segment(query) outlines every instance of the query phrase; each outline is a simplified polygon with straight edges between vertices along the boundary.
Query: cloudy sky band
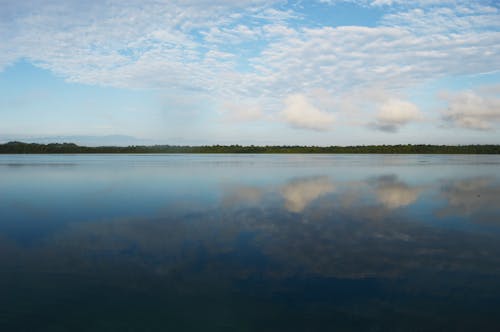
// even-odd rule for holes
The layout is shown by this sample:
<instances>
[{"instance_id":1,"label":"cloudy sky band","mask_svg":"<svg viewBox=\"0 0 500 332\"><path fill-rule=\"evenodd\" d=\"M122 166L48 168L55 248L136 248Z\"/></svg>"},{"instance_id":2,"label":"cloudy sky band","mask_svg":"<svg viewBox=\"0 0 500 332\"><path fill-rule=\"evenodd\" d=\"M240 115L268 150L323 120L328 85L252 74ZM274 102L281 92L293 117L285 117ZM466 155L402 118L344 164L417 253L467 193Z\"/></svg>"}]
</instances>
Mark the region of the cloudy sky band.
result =
<instances>
[{"instance_id":1,"label":"cloudy sky band","mask_svg":"<svg viewBox=\"0 0 500 332\"><path fill-rule=\"evenodd\" d=\"M88 1L31 0L22 2L2 0L0 19L0 85L13 92L0 97L0 111L6 120L0 124L0 130L6 134L37 135L46 133L103 135L128 134L144 138L167 140L189 134L196 141L211 143L227 142L244 143L264 142L285 144L301 138L305 144L330 142L353 143L364 141L395 143L440 141L443 136L458 136L470 143L498 143L498 127L500 120L500 9L495 1L428 0L416 1L387 0L247 1ZM34 93L36 89L54 99L57 92L77 95L75 99L56 103L57 113L53 105L41 97L14 108L15 100ZM39 74L46 86L27 89L25 84ZM35 114L46 119L42 127L21 121ZM121 105L118 95L128 93L137 100ZM75 128L77 122L82 124L77 131L61 132L60 127ZM359 139L353 140L345 136L345 132L355 132ZM94 98L95 108L80 106ZM91 91L82 97L78 91L91 86ZM58 116L58 125L52 127L50 120ZM114 104L113 111L103 105Z\"/></svg>"}]
</instances>

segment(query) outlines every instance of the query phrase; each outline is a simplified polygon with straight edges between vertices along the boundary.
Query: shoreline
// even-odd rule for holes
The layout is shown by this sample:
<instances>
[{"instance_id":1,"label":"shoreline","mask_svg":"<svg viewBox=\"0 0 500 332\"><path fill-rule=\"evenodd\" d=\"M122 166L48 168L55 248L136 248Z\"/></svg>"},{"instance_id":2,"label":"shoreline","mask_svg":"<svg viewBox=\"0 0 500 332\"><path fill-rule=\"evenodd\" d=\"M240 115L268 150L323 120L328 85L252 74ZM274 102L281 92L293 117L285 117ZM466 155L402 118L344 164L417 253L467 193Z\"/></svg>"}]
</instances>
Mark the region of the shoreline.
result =
<instances>
[{"instance_id":1,"label":"shoreline","mask_svg":"<svg viewBox=\"0 0 500 332\"><path fill-rule=\"evenodd\" d=\"M463 154L467 155L480 154L500 154L500 145L426 145L422 144L390 145L325 146L300 146L296 145L290 146L266 146L218 145L190 146L169 145L134 146L99 146L93 147L77 145L73 143L54 143L46 144L15 142L0 144L0 154L180 154L223 154L227 153L238 154L444 154Z\"/></svg>"}]
</instances>

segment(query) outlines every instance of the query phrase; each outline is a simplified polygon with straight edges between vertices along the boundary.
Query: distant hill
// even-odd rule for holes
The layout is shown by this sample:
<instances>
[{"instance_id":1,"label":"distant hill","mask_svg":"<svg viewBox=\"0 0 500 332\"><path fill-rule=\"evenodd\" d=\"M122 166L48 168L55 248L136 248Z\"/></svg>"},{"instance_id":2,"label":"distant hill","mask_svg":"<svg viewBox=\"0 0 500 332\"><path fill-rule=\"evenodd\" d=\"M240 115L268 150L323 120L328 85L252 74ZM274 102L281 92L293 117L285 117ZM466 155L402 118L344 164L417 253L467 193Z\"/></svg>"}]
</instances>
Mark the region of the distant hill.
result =
<instances>
[{"instance_id":1,"label":"distant hill","mask_svg":"<svg viewBox=\"0 0 500 332\"><path fill-rule=\"evenodd\" d=\"M47 144L27 143L14 141L3 144L0 144L0 154L38 154L61 153L325 153L329 154L338 153L368 153L391 154L500 154L500 145L462 145L458 146L438 145L379 145L357 146L261 146L220 145L202 146L150 145L152 146L140 145L133 145L124 147L116 146L100 146L96 147L82 146L72 143L53 143Z\"/></svg>"},{"instance_id":2,"label":"distant hill","mask_svg":"<svg viewBox=\"0 0 500 332\"><path fill-rule=\"evenodd\" d=\"M161 142L149 139L143 139L125 135L112 135L98 136L78 135L76 136L62 136L30 137L4 136L0 137L0 143L3 143L11 141L20 141L30 143L45 144L71 142L77 144L77 145L94 147L99 146L120 146L124 147L134 145L153 145Z\"/></svg>"}]
</instances>

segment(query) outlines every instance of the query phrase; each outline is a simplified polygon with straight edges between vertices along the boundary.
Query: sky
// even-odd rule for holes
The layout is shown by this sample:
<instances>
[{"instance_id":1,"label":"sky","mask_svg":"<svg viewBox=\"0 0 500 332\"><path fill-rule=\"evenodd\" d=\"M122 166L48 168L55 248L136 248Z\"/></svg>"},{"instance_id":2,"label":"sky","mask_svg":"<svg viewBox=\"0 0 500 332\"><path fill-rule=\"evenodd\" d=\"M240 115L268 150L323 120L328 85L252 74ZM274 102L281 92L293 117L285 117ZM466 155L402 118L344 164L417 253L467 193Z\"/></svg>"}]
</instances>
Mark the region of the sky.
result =
<instances>
[{"instance_id":1,"label":"sky","mask_svg":"<svg viewBox=\"0 0 500 332\"><path fill-rule=\"evenodd\" d=\"M15 139L27 141L93 138L96 144L106 144L111 136L120 141L160 144L350 145L387 144L500 144L500 0L312 0L308 1L260 0L86 0L0 0L0 142Z\"/></svg>"}]
</instances>

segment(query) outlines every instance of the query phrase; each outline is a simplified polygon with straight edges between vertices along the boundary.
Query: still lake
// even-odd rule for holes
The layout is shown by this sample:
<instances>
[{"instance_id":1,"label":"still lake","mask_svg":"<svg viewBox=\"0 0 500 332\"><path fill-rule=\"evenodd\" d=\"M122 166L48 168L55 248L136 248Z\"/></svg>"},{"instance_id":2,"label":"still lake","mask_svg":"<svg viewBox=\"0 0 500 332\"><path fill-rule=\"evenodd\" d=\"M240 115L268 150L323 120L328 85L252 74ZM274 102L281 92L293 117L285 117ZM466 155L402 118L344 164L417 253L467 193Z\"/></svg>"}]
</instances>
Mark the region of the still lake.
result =
<instances>
[{"instance_id":1,"label":"still lake","mask_svg":"<svg viewBox=\"0 0 500 332\"><path fill-rule=\"evenodd\" d=\"M460 331L500 331L500 156L448 155L177 155L160 154L154 155L0 155L0 331Z\"/></svg>"}]
</instances>

